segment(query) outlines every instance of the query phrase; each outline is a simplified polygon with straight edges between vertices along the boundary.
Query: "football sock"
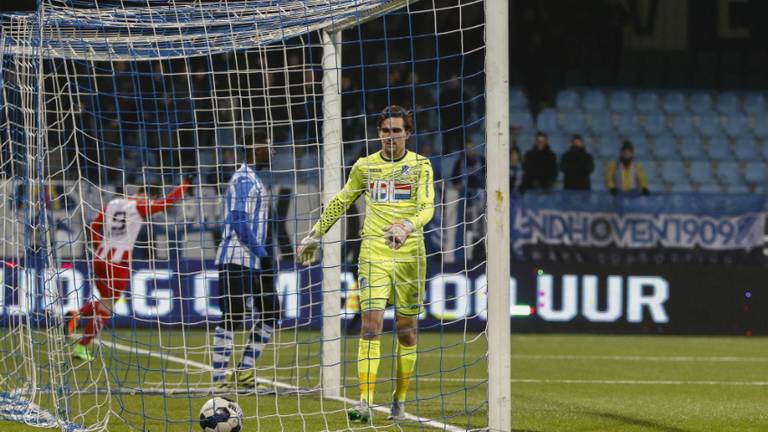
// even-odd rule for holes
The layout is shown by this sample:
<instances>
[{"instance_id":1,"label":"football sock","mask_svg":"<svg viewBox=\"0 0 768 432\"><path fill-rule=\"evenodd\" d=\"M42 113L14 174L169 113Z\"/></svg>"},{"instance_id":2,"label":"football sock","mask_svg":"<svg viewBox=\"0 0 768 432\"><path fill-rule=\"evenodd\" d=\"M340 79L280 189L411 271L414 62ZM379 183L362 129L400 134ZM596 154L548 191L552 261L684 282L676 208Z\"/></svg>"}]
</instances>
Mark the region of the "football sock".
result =
<instances>
[{"instance_id":1,"label":"football sock","mask_svg":"<svg viewBox=\"0 0 768 432\"><path fill-rule=\"evenodd\" d=\"M240 363L238 369L251 369L255 363L256 359L258 359L267 343L268 343L273 330L271 326L264 323L255 323L252 328L247 344Z\"/></svg>"},{"instance_id":2,"label":"football sock","mask_svg":"<svg viewBox=\"0 0 768 432\"><path fill-rule=\"evenodd\" d=\"M234 342L233 339L233 332L218 326L215 329L214 337L213 358L213 369L212 378L214 382L221 380L226 376L226 369L231 356Z\"/></svg>"},{"instance_id":3,"label":"football sock","mask_svg":"<svg viewBox=\"0 0 768 432\"><path fill-rule=\"evenodd\" d=\"M365 400L369 405L373 404L376 376L380 361L380 340L372 340L360 339L358 351L358 374L361 400Z\"/></svg>"},{"instance_id":4,"label":"football sock","mask_svg":"<svg viewBox=\"0 0 768 432\"><path fill-rule=\"evenodd\" d=\"M416 345L408 346L399 343L398 347L396 367L396 372L397 376L396 387L394 394L394 399L400 402L404 402L405 401L410 379L414 369L417 357L417 349Z\"/></svg>"}]
</instances>

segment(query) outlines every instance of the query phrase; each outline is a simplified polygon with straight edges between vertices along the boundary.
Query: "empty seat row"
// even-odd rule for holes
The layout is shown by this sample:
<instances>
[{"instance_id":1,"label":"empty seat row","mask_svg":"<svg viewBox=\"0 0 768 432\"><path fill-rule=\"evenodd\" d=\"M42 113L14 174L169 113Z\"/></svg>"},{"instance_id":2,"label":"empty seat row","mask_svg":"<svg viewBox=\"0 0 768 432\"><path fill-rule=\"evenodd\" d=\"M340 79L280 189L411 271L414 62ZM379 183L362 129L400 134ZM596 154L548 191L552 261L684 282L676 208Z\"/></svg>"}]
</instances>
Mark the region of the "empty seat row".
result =
<instances>
[{"instance_id":1,"label":"empty seat row","mask_svg":"<svg viewBox=\"0 0 768 432\"><path fill-rule=\"evenodd\" d=\"M618 133L627 135L643 132L653 136L671 133L679 137L698 135L709 137L725 136L733 138L748 136L755 136L768 139L768 116L751 120L744 116L734 116L730 117L715 115L694 116L688 115L672 115L656 114L640 115L632 113L622 114L614 114L603 112L587 114L580 112L561 112L551 109L544 109L535 120L528 112L510 112L510 124L522 130L538 129L550 133L560 132L585 134L586 133L603 134Z\"/></svg>"},{"instance_id":2,"label":"empty seat row","mask_svg":"<svg viewBox=\"0 0 768 432\"><path fill-rule=\"evenodd\" d=\"M689 160L740 161L768 160L768 144L762 144L752 137L744 137L733 140L723 137L716 137L708 139L703 139L697 136L692 136L677 138L671 135L663 135L651 138L641 133L632 135L605 134L596 136L588 135L583 135L587 149L602 158L609 158L618 157L620 147L625 138L632 142L636 157L644 159L677 160L682 159ZM550 147L557 153L565 152L569 144L570 135L559 133L549 134ZM533 144L535 135L531 133L522 133L516 136L516 144L524 150L528 148Z\"/></svg>"},{"instance_id":3,"label":"empty seat row","mask_svg":"<svg viewBox=\"0 0 768 432\"><path fill-rule=\"evenodd\" d=\"M768 185L768 178L761 164L753 163L741 164L733 162L726 162L718 164L705 161L700 161L687 164L681 161L662 161L658 163L652 160L640 161L651 189L659 190L662 186L666 190L671 190L674 185L685 185L679 187L688 190L702 190L711 192L722 191L764 191ZM591 177L594 190L604 190L604 174L610 160L603 160L596 163L596 168Z\"/></svg>"},{"instance_id":4,"label":"empty seat row","mask_svg":"<svg viewBox=\"0 0 768 432\"><path fill-rule=\"evenodd\" d=\"M598 89L594 89L581 92L574 90L566 90L559 92L556 98L556 105L558 109L565 111L576 111L582 109L592 112L608 111L628 113L630 112L680 114L689 113L702 114L715 112L727 115L743 113L754 115L765 113L768 109L765 93L754 92L741 94L727 92L718 94L710 92L694 92L690 93L676 92L661 92L645 91L633 92L625 90L606 91Z\"/></svg>"}]
</instances>

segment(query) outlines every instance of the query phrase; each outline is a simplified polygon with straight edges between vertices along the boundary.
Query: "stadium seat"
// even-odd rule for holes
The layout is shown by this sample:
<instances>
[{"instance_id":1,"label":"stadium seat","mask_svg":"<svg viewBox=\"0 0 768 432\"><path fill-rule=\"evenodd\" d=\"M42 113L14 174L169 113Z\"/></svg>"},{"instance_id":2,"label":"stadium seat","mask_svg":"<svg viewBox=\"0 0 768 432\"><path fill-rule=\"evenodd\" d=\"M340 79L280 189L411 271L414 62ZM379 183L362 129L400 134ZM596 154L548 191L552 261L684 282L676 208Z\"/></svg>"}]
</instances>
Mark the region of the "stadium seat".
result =
<instances>
[{"instance_id":1,"label":"stadium seat","mask_svg":"<svg viewBox=\"0 0 768 432\"><path fill-rule=\"evenodd\" d=\"M586 121L585 116L582 112L565 112L560 115L560 120L562 128L564 131L570 134L583 134L588 130L588 126Z\"/></svg>"},{"instance_id":2,"label":"stadium seat","mask_svg":"<svg viewBox=\"0 0 768 432\"><path fill-rule=\"evenodd\" d=\"M765 98L762 94L758 93L751 93L744 96L743 107L745 112L751 116L754 116L766 113L766 105Z\"/></svg>"},{"instance_id":3,"label":"stadium seat","mask_svg":"<svg viewBox=\"0 0 768 432\"><path fill-rule=\"evenodd\" d=\"M535 134L532 132L521 132L515 136L515 140L514 142L518 149L523 153L532 146L535 140Z\"/></svg>"},{"instance_id":4,"label":"stadium seat","mask_svg":"<svg viewBox=\"0 0 768 432\"><path fill-rule=\"evenodd\" d=\"M651 160L640 160L639 163L642 167L650 186L650 184L658 185L661 181L660 173L657 165L655 161Z\"/></svg>"},{"instance_id":5,"label":"stadium seat","mask_svg":"<svg viewBox=\"0 0 768 432\"><path fill-rule=\"evenodd\" d=\"M613 133L613 122L610 113L604 111L602 112L595 112L591 114L590 119L590 127L593 133L600 135L605 134L609 134Z\"/></svg>"},{"instance_id":6,"label":"stadium seat","mask_svg":"<svg viewBox=\"0 0 768 432\"><path fill-rule=\"evenodd\" d=\"M680 137L691 135L695 133L694 127L692 119L689 115L676 115L671 117L670 128L675 136Z\"/></svg>"},{"instance_id":7,"label":"stadium seat","mask_svg":"<svg viewBox=\"0 0 768 432\"><path fill-rule=\"evenodd\" d=\"M745 167L745 178L747 182L753 185L764 185L768 179L768 177L766 174L766 167L765 163L761 162L748 162Z\"/></svg>"},{"instance_id":8,"label":"stadium seat","mask_svg":"<svg viewBox=\"0 0 768 432\"><path fill-rule=\"evenodd\" d=\"M740 114L741 112L741 102L736 94L732 93L722 93L718 96L717 107L717 111L722 114L730 116Z\"/></svg>"},{"instance_id":9,"label":"stadium seat","mask_svg":"<svg viewBox=\"0 0 768 432\"><path fill-rule=\"evenodd\" d=\"M685 159L692 160L698 160L706 158L706 154L701 140L698 136L692 135L690 136L682 137L680 151L681 156Z\"/></svg>"},{"instance_id":10,"label":"stadium seat","mask_svg":"<svg viewBox=\"0 0 768 432\"><path fill-rule=\"evenodd\" d=\"M743 184L743 180L739 163L735 162L720 162L717 166L717 175L721 182L727 185L736 184Z\"/></svg>"},{"instance_id":11,"label":"stadium seat","mask_svg":"<svg viewBox=\"0 0 768 432\"><path fill-rule=\"evenodd\" d=\"M670 191L672 192L685 193L694 191L694 186L687 181L682 180L678 182L672 182L671 184Z\"/></svg>"},{"instance_id":12,"label":"stadium seat","mask_svg":"<svg viewBox=\"0 0 768 432\"><path fill-rule=\"evenodd\" d=\"M635 105L638 112L646 114L652 114L660 112L661 109L658 96L656 93L646 91L638 94L635 100Z\"/></svg>"},{"instance_id":13,"label":"stadium seat","mask_svg":"<svg viewBox=\"0 0 768 432\"><path fill-rule=\"evenodd\" d=\"M706 138L717 136L723 134L723 130L722 125L720 119L718 115L703 115L698 119L697 126L700 134Z\"/></svg>"},{"instance_id":14,"label":"stadium seat","mask_svg":"<svg viewBox=\"0 0 768 432\"><path fill-rule=\"evenodd\" d=\"M722 191L722 187L720 184L716 183L705 183L699 185L697 191L703 193L721 193Z\"/></svg>"},{"instance_id":15,"label":"stadium seat","mask_svg":"<svg viewBox=\"0 0 768 432\"><path fill-rule=\"evenodd\" d=\"M672 184L687 183L689 182L685 167L682 161L676 160L665 160L661 162L661 176L665 182Z\"/></svg>"},{"instance_id":16,"label":"stadium seat","mask_svg":"<svg viewBox=\"0 0 768 432\"><path fill-rule=\"evenodd\" d=\"M717 179L711 164L709 161L693 161L690 165L690 176L692 181L699 184L706 184L717 183Z\"/></svg>"},{"instance_id":17,"label":"stadium seat","mask_svg":"<svg viewBox=\"0 0 768 432\"><path fill-rule=\"evenodd\" d=\"M722 136L718 136L710 139L707 148L707 154L712 161L730 161L736 159L726 137Z\"/></svg>"},{"instance_id":18,"label":"stadium seat","mask_svg":"<svg viewBox=\"0 0 768 432\"><path fill-rule=\"evenodd\" d=\"M599 137L599 142L596 146L596 153L601 159L614 160L618 158L620 152L621 140L618 136L614 135L603 135Z\"/></svg>"},{"instance_id":19,"label":"stadium seat","mask_svg":"<svg viewBox=\"0 0 768 432\"><path fill-rule=\"evenodd\" d=\"M590 112L594 112L605 111L607 108L606 97L603 91L599 90L589 90L583 95L582 103L585 109Z\"/></svg>"},{"instance_id":20,"label":"stadium seat","mask_svg":"<svg viewBox=\"0 0 768 432\"><path fill-rule=\"evenodd\" d=\"M687 107L685 98L683 94L678 92L672 92L664 94L662 105L664 111L668 114L674 114L674 115L687 113Z\"/></svg>"},{"instance_id":21,"label":"stadium seat","mask_svg":"<svg viewBox=\"0 0 768 432\"><path fill-rule=\"evenodd\" d=\"M634 114L629 113L627 114L622 114L616 115L615 119L615 123L616 129L620 134L625 135L630 135L638 133L641 131L641 125L638 116Z\"/></svg>"},{"instance_id":22,"label":"stadium seat","mask_svg":"<svg viewBox=\"0 0 768 432\"><path fill-rule=\"evenodd\" d=\"M633 99L629 92L621 90L610 92L609 103L609 107L611 112L622 113L628 113L633 112L635 108Z\"/></svg>"},{"instance_id":23,"label":"stadium seat","mask_svg":"<svg viewBox=\"0 0 768 432\"><path fill-rule=\"evenodd\" d=\"M756 140L751 136L749 137L742 137L737 140L734 147L734 153L735 157L739 160L746 161L754 161L761 158Z\"/></svg>"},{"instance_id":24,"label":"stadium seat","mask_svg":"<svg viewBox=\"0 0 768 432\"><path fill-rule=\"evenodd\" d=\"M538 130L544 132L548 134L552 133L556 133L560 131L559 123L556 111L550 108L548 108L541 111L538 115L536 121L536 125Z\"/></svg>"},{"instance_id":25,"label":"stadium seat","mask_svg":"<svg viewBox=\"0 0 768 432\"><path fill-rule=\"evenodd\" d=\"M768 114L760 114L754 118L753 123L752 131L757 137L764 140L768 139Z\"/></svg>"},{"instance_id":26,"label":"stadium seat","mask_svg":"<svg viewBox=\"0 0 768 432\"><path fill-rule=\"evenodd\" d=\"M595 158L595 168L590 176L591 182L591 186L593 191L604 191L607 189L605 183L604 177L608 161Z\"/></svg>"},{"instance_id":27,"label":"stadium seat","mask_svg":"<svg viewBox=\"0 0 768 432\"><path fill-rule=\"evenodd\" d=\"M581 103L580 98L578 93L572 90L563 90L557 94L556 101L556 106L559 111L567 112L580 111L581 109Z\"/></svg>"},{"instance_id":28,"label":"stadium seat","mask_svg":"<svg viewBox=\"0 0 768 432\"><path fill-rule=\"evenodd\" d=\"M741 183L735 183L733 184L729 184L725 185L725 188L726 192L731 193L749 193L751 192L749 186L745 184Z\"/></svg>"},{"instance_id":29,"label":"stadium seat","mask_svg":"<svg viewBox=\"0 0 768 432\"><path fill-rule=\"evenodd\" d=\"M526 111L529 109L527 96L521 88L514 87L510 89L509 99L510 109L511 112L518 111Z\"/></svg>"},{"instance_id":30,"label":"stadium seat","mask_svg":"<svg viewBox=\"0 0 768 432\"><path fill-rule=\"evenodd\" d=\"M710 93L705 93L697 92L699 93L694 93L690 96L688 105L691 112L697 115L709 115L714 112L713 103L712 97Z\"/></svg>"},{"instance_id":31,"label":"stadium seat","mask_svg":"<svg viewBox=\"0 0 768 432\"><path fill-rule=\"evenodd\" d=\"M529 111L512 111L510 114L510 126L519 128L523 131L529 131L533 130L534 126L533 118Z\"/></svg>"},{"instance_id":32,"label":"stadium seat","mask_svg":"<svg viewBox=\"0 0 768 432\"><path fill-rule=\"evenodd\" d=\"M665 192L669 192L670 187L659 178L653 180L648 178L648 187L652 193Z\"/></svg>"},{"instance_id":33,"label":"stadium seat","mask_svg":"<svg viewBox=\"0 0 768 432\"><path fill-rule=\"evenodd\" d=\"M667 119L665 115L658 113L650 114L645 116L644 127L647 133L652 136L658 136L664 134L668 132Z\"/></svg>"},{"instance_id":34,"label":"stadium seat","mask_svg":"<svg viewBox=\"0 0 768 432\"><path fill-rule=\"evenodd\" d=\"M733 116L727 117L724 123L724 129L726 133L729 137L736 138L741 137L750 133L750 128L746 117L742 115L737 115Z\"/></svg>"},{"instance_id":35,"label":"stadium seat","mask_svg":"<svg viewBox=\"0 0 768 432\"><path fill-rule=\"evenodd\" d=\"M653 153L657 159L664 160L676 160L680 158L675 138L670 135L663 135L655 138L654 149Z\"/></svg>"},{"instance_id":36,"label":"stadium seat","mask_svg":"<svg viewBox=\"0 0 768 432\"><path fill-rule=\"evenodd\" d=\"M549 144L552 151L557 155L559 161L559 156L563 154L567 149L569 145L569 138L565 134L557 133L549 135Z\"/></svg>"}]
</instances>

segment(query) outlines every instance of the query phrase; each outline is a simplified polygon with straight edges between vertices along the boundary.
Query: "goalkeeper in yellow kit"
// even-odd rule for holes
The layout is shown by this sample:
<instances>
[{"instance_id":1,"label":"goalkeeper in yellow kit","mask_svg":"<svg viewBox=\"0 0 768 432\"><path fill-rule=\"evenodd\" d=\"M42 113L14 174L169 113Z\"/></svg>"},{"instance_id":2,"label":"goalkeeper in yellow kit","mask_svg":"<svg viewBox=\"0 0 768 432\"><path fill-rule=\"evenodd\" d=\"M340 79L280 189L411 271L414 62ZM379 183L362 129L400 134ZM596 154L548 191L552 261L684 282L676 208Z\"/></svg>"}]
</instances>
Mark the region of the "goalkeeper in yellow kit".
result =
<instances>
[{"instance_id":1,"label":"goalkeeper in yellow kit","mask_svg":"<svg viewBox=\"0 0 768 432\"><path fill-rule=\"evenodd\" d=\"M383 110L378 121L378 131L382 151L357 160L352 168L344 188L333 197L308 236L302 240L297 252L299 261L306 266L315 261L321 238L361 194L365 193L366 211L359 257L359 271L360 307L362 315L361 335L358 351L358 373L360 392L360 402L347 411L350 421L371 422L376 375L380 360L380 337L383 327L384 311L388 304L394 305L398 340L396 367L397 379L389 418L397 421L405 419L404 403L410 378L416 362L417 320L422 308L426 270L426 256L422 229L432 218L434 211L433 170L428 159L406 149L406 143L412 131L412 118L405 109L393 105Z\"/></svg>"}]
</instances>

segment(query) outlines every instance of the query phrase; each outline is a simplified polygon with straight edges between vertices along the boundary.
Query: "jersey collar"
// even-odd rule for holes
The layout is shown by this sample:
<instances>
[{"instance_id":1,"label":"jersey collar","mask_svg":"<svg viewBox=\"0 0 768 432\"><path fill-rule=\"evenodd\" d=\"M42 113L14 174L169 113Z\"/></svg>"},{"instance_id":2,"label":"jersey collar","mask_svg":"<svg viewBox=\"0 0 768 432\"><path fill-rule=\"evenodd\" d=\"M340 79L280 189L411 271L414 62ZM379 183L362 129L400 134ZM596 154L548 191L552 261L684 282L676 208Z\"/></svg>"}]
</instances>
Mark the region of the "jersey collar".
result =
<instances>
[{"instance_id":1,"label":"jersey collar","mask_svg":"<svg viewBox=\"0 0 768 432\"><path fill-rule=\"evenodd\" d=\"M407 149L406 149L402 156L396 159L389 159L385 157L382 150L379 151L379 154L381 158L385 161L392 162L398 162L404 159L409 152Z\"/></svg>"}]
</instances>

